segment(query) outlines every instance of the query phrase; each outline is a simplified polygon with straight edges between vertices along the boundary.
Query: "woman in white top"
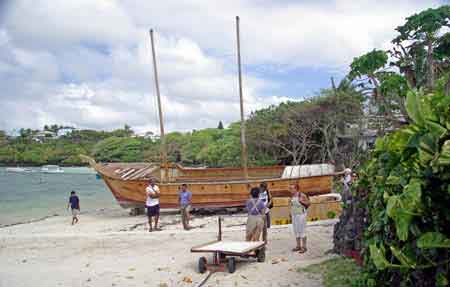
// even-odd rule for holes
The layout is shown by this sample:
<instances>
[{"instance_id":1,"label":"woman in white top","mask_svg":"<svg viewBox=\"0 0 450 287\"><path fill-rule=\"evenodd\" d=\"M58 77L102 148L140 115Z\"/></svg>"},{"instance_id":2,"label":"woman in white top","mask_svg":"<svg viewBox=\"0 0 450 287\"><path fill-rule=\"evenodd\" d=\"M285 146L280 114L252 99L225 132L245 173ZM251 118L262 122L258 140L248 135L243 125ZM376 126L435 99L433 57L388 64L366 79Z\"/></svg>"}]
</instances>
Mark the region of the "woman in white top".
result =
<instances>
[{"instance_id":1,"label":"woman in white top","mask_svg":"<svg viewBox=\"0 0 450 287\"><path fill-rule=\"evenodd\" d=\"M308 196L305 194L300 192L298 184L292 184L288 187L292 195L290 202L291 212L293 231L296 238L296 247L292 251L301 253L305 253L307 251L306 242L306 238L307 208L309 207L310 203Z\"/></svg>"},{"instance_id":2,"label":"woman in white top","mask_svg":"<svg viewBox=\"0 0 450 287\"><path fill-rule=\"evenodd\" d=\"M152 217L155 217L155 227L154 229L158 231L161 230L158 226L160 211L159 199L160 193L159 189L155 182L153 178L149 179L149 184L146 189L147 198L146 203L148 220L149 224L149 232L153 232L152 223Z\"/></svg>"},{"instance_id":3,"label":"woman in white top","mask_svg":"<svg viewBox=\"0 0 450 287\"><path fill-rule=\"evenodd\" d=\"M265 214L264 219L265 223L265 227L263 230L263 239L266 243L267 241L267 229L270 228L270 209L271 209L273 205L272 200L272 196L270 192L267 187L267 183L263 181L260 185L259 190L260 188L259 198L264 204L266 208L265 209Z\"/></svg>"}]
</instances>

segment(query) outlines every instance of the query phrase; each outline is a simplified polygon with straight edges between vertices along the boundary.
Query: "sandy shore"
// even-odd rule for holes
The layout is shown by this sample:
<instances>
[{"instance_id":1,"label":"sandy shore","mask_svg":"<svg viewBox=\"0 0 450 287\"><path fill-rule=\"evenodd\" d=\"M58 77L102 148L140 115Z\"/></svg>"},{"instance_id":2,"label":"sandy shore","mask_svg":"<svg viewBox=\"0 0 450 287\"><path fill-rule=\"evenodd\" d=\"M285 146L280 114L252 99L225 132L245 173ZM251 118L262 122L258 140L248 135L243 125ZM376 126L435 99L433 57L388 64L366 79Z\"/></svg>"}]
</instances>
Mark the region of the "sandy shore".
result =
<instances>
[{"instance_id":1,"label":"sandy shore","mask_svg":"<svg viewBox=\"0 0 450 287\"><path fill-rule=\"evenodd\" d=\"M59 216L32 223L0 228L0 287L9 286L137 286L196 286L206 275L196 272L198 259L202 254L190 253L190 247L214 240L217 235L217 216L195 217L192 224L195 228L189 231L182 230L179 215L169 214L162 215L162 223L163 231L148 233L145 216L130 217L125 211L100 211L92 214L82 214L78 225L70 226L70 216ZM266 262L262 263L244 259L238 261L237 269L234 274L224 273L215 273L204 286L321 286L321 282L296 271L297 268L320 262L332 256L324 254L332 247L333 221L323 221L309 224L308 231L309 251L302 255L290 251L294 243L290 225L272 227L269 232ZM243 240L245 233L245 217L224 217L224 240Z\"/></svg>"}]
</instances>

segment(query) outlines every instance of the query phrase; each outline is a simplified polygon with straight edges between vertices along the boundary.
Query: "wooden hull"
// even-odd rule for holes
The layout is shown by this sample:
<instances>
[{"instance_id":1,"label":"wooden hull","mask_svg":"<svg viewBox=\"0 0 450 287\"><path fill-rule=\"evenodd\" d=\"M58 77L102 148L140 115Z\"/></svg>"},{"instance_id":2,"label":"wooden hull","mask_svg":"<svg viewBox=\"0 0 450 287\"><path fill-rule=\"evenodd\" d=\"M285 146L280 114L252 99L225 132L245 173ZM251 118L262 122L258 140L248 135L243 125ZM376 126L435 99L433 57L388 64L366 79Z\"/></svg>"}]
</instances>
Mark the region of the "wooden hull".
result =
<instances>
[{"instance_id":1,"label":"wooden hull","mask_svg":"<svg viewBox=\"0 0 450 287\"><path fill-rule=\"evenodd\" d=\"M249 198L249 191L251 187L257 187L263 181L267 182L269 188L274 197L282 197L291 196L288 189L290 184L299 184L301 190L310 195L322 194L331 192L333 175L316 176L308 177L283 179L279 177L274 179L275 171L279 173L280 167L275 167L272 171L272 177L267 178L261 177L249 180L237 179L227 180L226 177L220 177L218 173L219 169L213 170L213 174L202 174L203 180L191 181L192 177L185 175L181 178L186 178L186 182L193 195L192 199L193 207L199 208L216 207L233 207L245 205L245 201ZM94 167L99 173L120 205L124 208L128 208L141 207L145 205L146 195L145 190L148 184L148 179L143 179L125 180L100 165L96 164ZM180 184L184 182L178 179L176 182L168 183L158 183L161 192L160 199L160 206L163 208L173 208L178 207L178 195ZM266 168L263 175L270 175L270 168ZM236 169L230 169L233 173L237 173Z\"/></svg>"}]
</instances>

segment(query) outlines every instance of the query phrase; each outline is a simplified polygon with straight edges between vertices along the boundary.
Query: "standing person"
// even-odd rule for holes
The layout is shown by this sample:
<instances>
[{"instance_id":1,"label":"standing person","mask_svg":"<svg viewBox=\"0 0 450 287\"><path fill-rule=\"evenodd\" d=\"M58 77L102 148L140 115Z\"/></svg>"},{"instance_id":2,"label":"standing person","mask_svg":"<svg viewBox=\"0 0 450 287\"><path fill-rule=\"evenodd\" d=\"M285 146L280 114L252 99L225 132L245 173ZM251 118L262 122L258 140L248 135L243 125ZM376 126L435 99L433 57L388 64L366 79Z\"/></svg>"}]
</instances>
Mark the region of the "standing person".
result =
<instances>
[{"instance_id":1,"label":"standing person","mask_svg":"<svg viewBox=\"0 0 450 287\"><path fill-rule=\"evenodd\" d=\"M348 203L350 202L347 202L351 200L350 187L352 183L352 170L349 168L345 168L347 169L344 169L343 188L343 201L344 203Z\"/></svg>"},{"instance_id":2,"label":"standing person","mask_svg":"<svg viewBox=\"0 0 450 287\"><path fill-rule=\"evenodd\" d=\"M264 227L264 220L263 218L265 209L265 205L259 198L260 189L255 187L250 190L250 197L246 203L246 207L248 214L246 229L246 241L259 241L261 233Z\"/></svg>"},{"instance_id":3,"label":"standing person","mask_svg":"<svg viewBox=\"0 0 450 287\"><path fill-rule=\"evenodd\" d=\"M78 223L78 215L80 212L80 205L78 196L77 196L75 191L71 191L71 193L70 195L67 209L71 208L72 216L72 225Z\"/></svg>"},{"instance_id":4,"label":"standing person","mask_svg":"<svg viewBox=\"0 0 450 287\"><path fill-rule=\"evenodd\" d=\"M159 188L155 183L154 179L152 177L150 180L149 178L149 183L146 189L147 198L146 203L148 220L149 224L149 232L153 232L152 223L152 217L156 218L155 219L155 227L154 229L158 231L161 230L158 226L160 211L159 199L160 193Z\"/></svg>"},{"instance_id":5,"label":"standing person","mask_svg":"<svg viewBox=\"0 0 450 287\"><path fill-rule=\"evenodd\" d=\"M264 217L265 223L265 227L263 230L263 240L267 242L267 229L270 228L270 209L273 207L272 196L269 190L268 191L267 183L263 181L260 185L260 190L259 199L264 202L266 208L265 209L265 219Z\"/></svg>"},{"instance_id":6,"label":"standing person","mask_svg":"<svg viewBox=\"0 0 450 287\"><path fill-rule=\"evenodd\" d=\"M298 184L292 184L289 186L292 196L290 201L291 211L292 223L294 234L296 238L296 247L291 251L297 251L300 253L305 253L307 250L306 243L306 231L307 209L310 204L309 197L305 194L300 192Z\"/></svg>"},{"instance_id":7,"label":"standing person","mask_svg":"<svg viewBox=\"0 0 450 287\"><path fill-rule=\"evenodd\" d=\"M189 223L190 219L190 212L192 201L192 194L188 189L187 191L187 187L186 183L181 185L181 190L179 194L179 201L183 227L186 231L190 229Z\"/></svg>"}]
</instances>

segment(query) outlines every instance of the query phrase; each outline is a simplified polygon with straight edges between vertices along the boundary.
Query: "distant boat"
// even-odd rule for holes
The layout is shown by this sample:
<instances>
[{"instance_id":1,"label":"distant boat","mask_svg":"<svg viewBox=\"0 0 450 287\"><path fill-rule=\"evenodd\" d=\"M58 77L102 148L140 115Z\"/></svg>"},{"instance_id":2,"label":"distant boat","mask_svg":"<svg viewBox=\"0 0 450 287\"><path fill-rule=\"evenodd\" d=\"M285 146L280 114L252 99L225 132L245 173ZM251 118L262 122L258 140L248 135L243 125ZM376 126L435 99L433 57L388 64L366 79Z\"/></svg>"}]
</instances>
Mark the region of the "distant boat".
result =
<instances>
[{"instance_id":1,"label":"distant boat","mask_svg":"<svg viewBox=\"0 0 450 287\"><path fill-rule=\"evenodd\" d=\"M64 170L62 169L57 165L45 165L41 167L41 172L44 173L64 173Z\"/></svg>"},{"instance_id":2,"label":"distant boat","mask_svg":"<svg viewBox=\"0 0 450 287\"><path fill-rule=\"evenodd\" d=\"M16 167L10 167L6 168L7 173L8 172L21 173L27 173L32 172L34 171L30 168Z\"/></svg>"}]
</instances>

